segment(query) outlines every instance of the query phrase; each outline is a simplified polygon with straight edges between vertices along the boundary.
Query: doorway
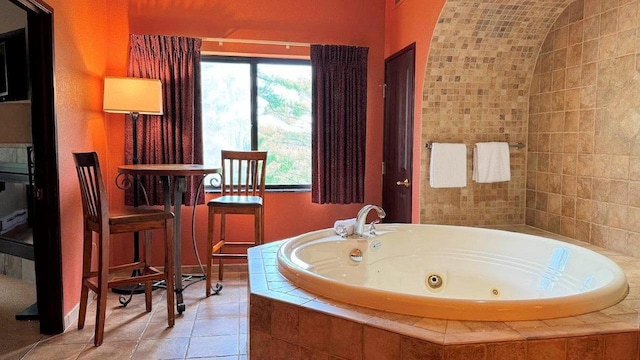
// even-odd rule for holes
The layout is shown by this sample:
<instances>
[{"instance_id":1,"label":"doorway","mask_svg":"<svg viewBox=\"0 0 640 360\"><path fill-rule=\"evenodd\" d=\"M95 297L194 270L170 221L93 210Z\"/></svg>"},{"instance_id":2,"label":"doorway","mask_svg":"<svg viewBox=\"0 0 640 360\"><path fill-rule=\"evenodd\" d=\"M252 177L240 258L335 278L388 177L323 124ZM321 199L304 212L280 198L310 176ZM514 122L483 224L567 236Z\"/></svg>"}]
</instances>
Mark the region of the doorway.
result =
<instances>
[{"instance_id":1,"label":"doorway","mask_svg":"<svg viewBox=\"0 0 640 360\"><path fill-rule=\"evenodd\" d=\"M30 157L33 163L31 178L31 187L28 193L29 213L33 237L32 254L34 261L36 289L36 305L34 309L40 325L40 332L44 334L55 334L64 332L60 221L56 132L54 109L53 75L53 50L52 9L41 0L0 0L9 2L26 12L27 20L27 39L28 69L30 85L30 112L32 153Z\"/></svg>"},{"instance_id":2,"label":"doorway","mask_svg":"<svg viewBox=\"0 0 640 360\"><path fill-rule=\"evenodd\" d=\"M386 213L385 222L404 223L410 223L412 218L412 181L413 142L415 67L415 42L385 60L385 93L383 171L383 196L382 203Z\"/></svg>"}]
</instances>

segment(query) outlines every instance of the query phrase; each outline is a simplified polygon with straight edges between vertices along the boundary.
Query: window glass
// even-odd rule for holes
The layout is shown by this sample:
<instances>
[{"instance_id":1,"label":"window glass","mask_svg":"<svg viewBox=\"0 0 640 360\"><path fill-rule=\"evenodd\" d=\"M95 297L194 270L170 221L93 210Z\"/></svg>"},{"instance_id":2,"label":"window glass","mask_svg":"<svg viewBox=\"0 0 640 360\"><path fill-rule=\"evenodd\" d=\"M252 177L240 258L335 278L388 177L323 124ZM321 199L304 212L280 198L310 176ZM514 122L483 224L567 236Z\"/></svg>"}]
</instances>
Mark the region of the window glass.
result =
<instances>
[{"instance_id":1,"label":"window glass","mask_svg":"<svg viewBox=\"0 0 640 360\"><path fill-rule=\"evenodd\" d=\"M308 61L277 60L271 59L205 57L201 65L204 157L204 161L206 165L220 166L220 150L257 150L268 151L266 182L267 187L308 188L311 182L311 67ZM204 183L210 186L212 176Z\"/></svg>"},{"instance_id":2,"label":"window glass","mask_svg":"<svg viewBox=\"0 0 640 360\"><path fill-rule=\"evenodd\" d=\"M258 81L258 149L268 149L267 176L266 185L290 185L311 184L311 71L310 66L293 65L259 64L257 73Z\"/></svg>"}]
</instances>

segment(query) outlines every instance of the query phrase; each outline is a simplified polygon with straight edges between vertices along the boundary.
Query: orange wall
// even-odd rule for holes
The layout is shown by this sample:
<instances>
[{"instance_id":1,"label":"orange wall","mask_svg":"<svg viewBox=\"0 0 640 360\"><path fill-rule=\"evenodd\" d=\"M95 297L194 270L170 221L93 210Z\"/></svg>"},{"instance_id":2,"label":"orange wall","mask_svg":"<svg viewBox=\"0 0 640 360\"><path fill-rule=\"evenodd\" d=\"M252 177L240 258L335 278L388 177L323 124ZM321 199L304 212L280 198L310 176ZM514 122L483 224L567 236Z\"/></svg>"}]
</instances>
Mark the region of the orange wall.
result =
<instances>
[{"instance_id":1,"label":"orange wall","mask_svg":"<svg viewBox=\"0 0 640 360\"><path fill-rule=\"evenodd\" d=\"M106 0L88 2L83 0L46 0L53 9L54 46L55 106L57 129L61 224L62 250L62 264L64 291L64 313L67 314L79 301L82 248L82 212L75 169L71 153L75 151L97 150L101 157L108 154L101 100L102 80L105 72L106 50Z\"/></svg>"},{"instance_id":2,"label":"orange wall","mask_svg":"<svg viewBox=\"0 0 640 360\"><path fill-rule=\"evenodd\" d=\"M384 53L385 59L409 45L416 42L414 119L414 139L413 178L412 182L414 191L412 202L412 219L414 223L420 223L420 196L419 192L421 188L420 179L422 140L422 99L424 79L426 68L428 52L433 32L439 16L446 0L434 0L430 1L418 0L404 0L396 5L394 0L385 0L385 46Z\"/></svg>"},{"instance_id":3,"label":"orange wall","mask_svg":"<svg viewBox=\"0 0 640 360\"><path fill-rule=\"evenodd\" d=\"M351 1L333 0L321 1L309 0L294 2L284 0L270 1L257 0L225 1L200 0L187 2L174 0L119 0L115 3L119 10L122 4L128 2L129 32L139 34L156 34L201 37L220 37L330 44L369 46L367 143L365 203L381 204L382 127L383 107L381 95L381 85L383 81L384 0L369 0ZM312 205L310 192L267 193L265 212L265 231L266 241L274 241L319 228L331 227L336 219L354 217L363 204L337 205ZM123 116L108 115L106 122L109 146L111 175L115 177L117 165L123 160ZM109 66L108 75L126 75L126 47L122 50L124 35L118 35L117 45L110 46L107 62ZM182 231L183 265L193 265L197 263L192 247L191 236L191 213L193 209L185 207L183 211ZM196 217L196 229L199 254L206 254L206 206L198 206ZM237 220L227 227L241 229L241 236L249 236L253 231L249 221ZM122 195L113 187L111 193L113 202L118 206L122 206ZM123 251L114 259L123 260L130 258L132 252L124 246ZM253 46L248 52L260 53L265 50L259 46ZM119 22L109 21L110 31L112 22L117 26L124 17L108 17ZM278 51L284 56L291 54L282 46Z\"/></svg>"}]
</instances>

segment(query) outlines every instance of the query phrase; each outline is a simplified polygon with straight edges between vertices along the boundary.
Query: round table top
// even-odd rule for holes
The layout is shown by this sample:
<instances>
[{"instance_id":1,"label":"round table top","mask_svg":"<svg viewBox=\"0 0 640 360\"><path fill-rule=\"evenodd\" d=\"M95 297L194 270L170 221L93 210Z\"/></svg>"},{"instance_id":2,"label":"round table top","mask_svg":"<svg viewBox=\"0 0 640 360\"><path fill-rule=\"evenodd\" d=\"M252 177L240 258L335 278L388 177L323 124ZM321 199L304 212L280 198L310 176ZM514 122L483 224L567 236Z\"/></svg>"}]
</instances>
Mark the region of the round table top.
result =
<instances>
[{"instance_id":1,"label":"round table top","mask_svg":"<svg viewBox=\"0 0 640 360\"><path fill-rule=\"evenodd\" d=\"M218 167L199 164L140 164L134 165L130 164L128 165L120 165L117 170L121 173L135 175L145 175L168 176L179 176L202 175L218 173L222 170Z\"/></svg>"}]
</instances>

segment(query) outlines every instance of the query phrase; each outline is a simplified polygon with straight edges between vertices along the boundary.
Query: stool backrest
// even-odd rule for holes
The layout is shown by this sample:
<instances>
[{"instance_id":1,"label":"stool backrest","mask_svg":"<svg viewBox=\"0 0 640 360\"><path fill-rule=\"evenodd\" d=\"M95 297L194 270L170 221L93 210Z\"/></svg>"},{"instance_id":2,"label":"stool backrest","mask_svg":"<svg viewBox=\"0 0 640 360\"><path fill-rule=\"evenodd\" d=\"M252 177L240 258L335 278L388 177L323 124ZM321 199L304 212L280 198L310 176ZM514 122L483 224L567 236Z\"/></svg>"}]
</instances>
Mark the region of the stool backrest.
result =
<instances>
[{"instance_id":1,"label":"stool backrest","mask_svg":"<svg viewBox=\"0 0 640 360\"><path fill-rule=\"evenodd\" d=\"M222 195L263 196L265 187L266 165L267 151L239 151L221 150L222 166Z\"/></svg>"},{"instance_id":2,"label":"stool backrest","mask_svg":"<svg viewBox=\"0 0 640 360\"><path fill-rule=\"evenodd\" d=\"M105 220L108 225L109 212L106 189L105 188L97 154L94 152L88 152L84 153L73 153L81 192L84 217L86 221L100 223Z\"/></svg>"}]
</instances>

